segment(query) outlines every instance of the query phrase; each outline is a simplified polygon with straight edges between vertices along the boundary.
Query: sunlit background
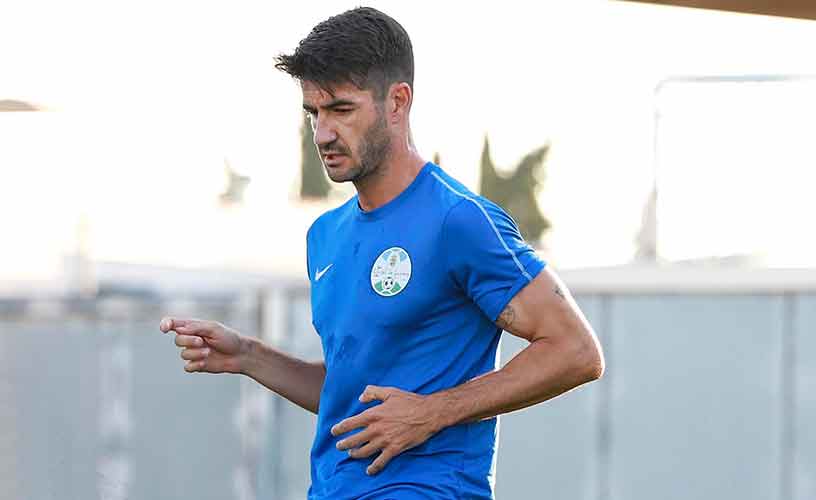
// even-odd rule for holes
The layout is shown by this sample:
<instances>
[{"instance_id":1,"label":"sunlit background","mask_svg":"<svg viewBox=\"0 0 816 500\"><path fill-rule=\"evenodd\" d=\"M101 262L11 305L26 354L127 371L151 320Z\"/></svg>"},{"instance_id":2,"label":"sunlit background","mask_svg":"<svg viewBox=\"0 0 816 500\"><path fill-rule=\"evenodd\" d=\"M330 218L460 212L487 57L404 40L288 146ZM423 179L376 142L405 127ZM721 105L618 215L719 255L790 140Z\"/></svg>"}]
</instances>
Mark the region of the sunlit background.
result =
<instances>
[{"instance_id":1,"label":"sunlit background","mask_svg":"<svg viewBox=\"0 0 816 500\"><path fill-rule=\"evenodd\" d=\"M496 165L511 168L527 151L548 142L552 145L538 202L554 226L540 243L552 262L566 268L630 263L658 165L659 172L658 247L665 260L746 254L763 266L809 266L815 263L816 243L807 228L814 206L809 187L813 182L816 80L806 78L762 83L750 82L752 75L804 76L816 74L816 34L811 21L613 2L574 1L468 7L440 4L431 9L398 2L377 4L401 21L412 36L416 62L414 133L419 150L428 158L438 151L444 167L475 189L483 137L488 133ZM210 266L303 274L306 228L317 214L340 201L320 206L296 202L301 114L299 87L273 68L272 56L291 50L316 22L344 8L342 3L277 6L258 2L32 2L16 2L3 8L0 98L23 100L48 110L44 113L0 113L1 208L6 239L0 273L7 280L49 282L63 273L63 255L74 253L80 244L91 259L191 267ZM217 201L226 184L224 161L251 180L242 207L225 211ZM745 83L659 83L677 76L745 76Z\"/></svg>"},{"instance_id":2,"label":"sunlit background","mask_svg":"<svg viewBox=\"0 0 816 500\"><path fill-rule=\"evenodd\" d=\"M711 492L724 492L715 478L759 477L762 485L737 498L806 499L816 493L816 436L795 448L799 419L816 413L811 394L816 374L812 366L816 253L814 181L816 177L816 21L610 1L566 0L543 2L455 3L369 2L396 18L412 36L416 70L412 128L417 147L427 159L439 153L442 167L476 191L484 137L500 170L508 171L529 151L549 143L538 204L553 226L534 246L553 265L574 277L576 290L610 353L611 386L582 402L596 415L614 405L626 385L615 378L616 361L632 357L632 344L610 344L613 330L660 333L658 324L678 315L693 321L736 321L716 344L729 351L763 321L744 319L768 308L768 326L781 335L768 350L755 342L757 357L774 353L767 373L780 374L781 392L770 390L780 412L757 428L773 428L773 449L765 454L773 470L756 466L775 482L770 486L751 468L711 472ZM298 84L272 67L275 54L290 52L317 22L356 5L350 2L160 1L121 2L32 0L0 3L0 102L27 103L39 112L0 112L0 295L10 304L33 298L79 297L91 301L99 290L161 289L165 302L146 313L127 305L128 331L153 331L163 313L183 311L234 320L296 351L320 356L307 318L305 232L318 215L354 194L352 186L343 186L327 201L299 200L301 96ZM228 473L236 498L303 498L301 469L287 469L279 448L270 456L243 442L244 472ZM659 498L633 494L613 447L608 432L614 425L602 419L589 422L599 453L577 498ZM131 485L137 465L100 461L90 468L113 479L88 490L103 498L142 498ZM101 372L143 366L128 344L97 344L76 327L77 343L122 361L91 361ZM189 291L249 290L230 312L192 304ZM136 375L122 375L124 385L96 387L103 421L105 402L135 406L130 387ZM50 316L42 330L62 333L63 308L38 305L9 314ZM229 185L225 167L251 179L239 202L226 205L219 200ZM241 385L240 408L265 408L260 415L279 415L284 402L253 396ZM151 370L171 370L179 392L186 387L179 360L151 355ZM283 308L303 322L255 326L256 309L273 314ZM12 490L17 498L60 498L57 483L47 483L36 496L22 479ZM725 320L704 294L717 286L732 287L720 310L734 313ZM5 348L5 356L38 351L27 339ZM673 311L665 294L698 291ZM18 474L41 458L31 450L13 466ZM270 283L287 283L278 296L275 287L256 305L256 291ZM644 267L680 272L657 284ZM700 345L692 339L676 349L694 357ZM677 490L661 498L726 498L688 495ZM699 389L694 383L671 382L693 394ZM738 399L754 389L751 383L732 392ZM292 448L302 464L309 449ZM634 289L647 295L615 300ZM21 409L6 431L26 418ZM10 370L10 380L33 380ZM505 498L551 498L533 493ZM654 318L628 324L622 317ZM94 329L118 331L115 322ZM785 459L788 448L806 451ZM61 451L69 461L76 448ZM166 341L156 352L172 351ZM163 498L183 498L179 490ZM223 389L234 396L238 385Z\"/></svg>"}]
</instances>

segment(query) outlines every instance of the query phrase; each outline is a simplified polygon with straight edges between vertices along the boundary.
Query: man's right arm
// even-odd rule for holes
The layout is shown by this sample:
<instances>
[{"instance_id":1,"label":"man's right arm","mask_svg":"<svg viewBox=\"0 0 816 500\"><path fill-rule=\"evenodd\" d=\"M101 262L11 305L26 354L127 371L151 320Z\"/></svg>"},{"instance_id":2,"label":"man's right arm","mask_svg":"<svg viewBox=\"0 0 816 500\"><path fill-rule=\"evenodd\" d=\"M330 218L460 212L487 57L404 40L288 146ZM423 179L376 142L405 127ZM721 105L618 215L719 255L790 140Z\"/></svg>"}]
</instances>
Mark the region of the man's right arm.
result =
<instances>
[{"instance_id":1,"label":"man's right arm","mask_svg":"<svg viewBox=\"0 0 816 500\"><path fill-rule=\"evenodd\" d=\"M215 321L166 317L160 323L160 330L165 333L172 331L176 332L175 344L182 349L180 353L181 358L187 362L183 368L188 372L225 373L241 373L250 377L280 395L305 409L314 413L318 411L320 395L324 381L326 370L323 362L309 362L298 359L264 344L258 339L242 335L235 330Z\"/></svg>"},{"instance_id":2,"label":"man's right arm","mask_svg":"<svg viewBox=\"0 0 816 500\"><path fill-rule=\"evenodd\" d=\"M245 353L241 365L241 373L250 377L266 387L299 406L315 414L318 412L320 395L326 374L324 361L309 362L296 358L265 344L258 339L245 336L241 338L245 344Z\"/></svg>"}]
</instances>

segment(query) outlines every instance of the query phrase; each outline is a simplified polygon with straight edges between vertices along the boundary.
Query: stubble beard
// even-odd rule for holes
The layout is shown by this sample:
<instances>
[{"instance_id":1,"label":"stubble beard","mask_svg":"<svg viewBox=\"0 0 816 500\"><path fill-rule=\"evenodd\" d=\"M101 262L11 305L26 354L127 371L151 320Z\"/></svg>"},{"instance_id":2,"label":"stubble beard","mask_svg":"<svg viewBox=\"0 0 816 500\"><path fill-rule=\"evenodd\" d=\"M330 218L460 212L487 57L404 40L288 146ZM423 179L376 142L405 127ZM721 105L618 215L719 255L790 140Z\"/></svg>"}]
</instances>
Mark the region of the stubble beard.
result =
<instances>
[{"instance_id":1,"label":"stubble beard","mask_svg":"<svg viewBox=\"0 0 816 500\"><path fill-rule=\"evenodd\" d=\"M358 162L350 167L343 173L336 172L333 176L331 170L327 168L327 173L333 182L345 182L350 181L357 185L364 182L373 175L379 172L389 152L391 143L386 124L384 113L378 113L376 121L366 130L361 143Z\"/></svg>"}]
</instances>

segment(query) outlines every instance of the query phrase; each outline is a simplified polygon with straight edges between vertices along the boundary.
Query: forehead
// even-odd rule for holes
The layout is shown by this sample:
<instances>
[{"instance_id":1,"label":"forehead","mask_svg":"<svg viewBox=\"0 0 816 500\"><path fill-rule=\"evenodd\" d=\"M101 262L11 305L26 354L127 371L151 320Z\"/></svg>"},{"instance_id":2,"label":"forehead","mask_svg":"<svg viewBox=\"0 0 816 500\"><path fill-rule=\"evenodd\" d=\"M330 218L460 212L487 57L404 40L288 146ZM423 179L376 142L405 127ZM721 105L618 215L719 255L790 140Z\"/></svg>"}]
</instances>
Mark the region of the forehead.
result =
<instances>
[{"instance_id":1,"label":"forehead","mask_svg":"<svg viewBox=\"0 0 816 500\"><path fill-rule=\"evenodd\" d=\"M302 81L301 86L303 97L303 103L315 107L319 107L334 101L341 100L363 103L373 101L373 95L371 91L360 89L353 84L349 83L341 83L332 85L330 89L326 89L311 81Z\"/></svg>"}]
</instances>

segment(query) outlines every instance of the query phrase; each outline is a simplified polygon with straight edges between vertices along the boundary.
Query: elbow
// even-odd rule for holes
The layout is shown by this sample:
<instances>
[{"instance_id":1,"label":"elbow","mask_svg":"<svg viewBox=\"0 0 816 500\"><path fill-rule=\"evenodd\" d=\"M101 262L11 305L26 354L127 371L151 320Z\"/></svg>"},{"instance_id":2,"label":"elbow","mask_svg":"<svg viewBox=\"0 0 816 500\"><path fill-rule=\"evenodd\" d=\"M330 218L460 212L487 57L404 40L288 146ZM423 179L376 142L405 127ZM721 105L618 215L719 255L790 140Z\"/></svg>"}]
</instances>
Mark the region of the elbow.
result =
<instances>
[{"instance_id":1,"label":"elbow","mask_svg":"<svg viewBox=\"0 0 816 500\"><path fill-rule=\"evenodd\" d=\"M585 338L589 339L579 348L580 353L577 357L577 369L582 375L586 383L602 378L605 371L606 365L603 351L593 332L586 332Z\"/></svg>"},{"instance_id":2,"label":"elbow","mask_svg":"<svg viewBox=\"0 0 816 500\"><path fill-rule=\"evenodd\" d=\"M605 371L605 361L603 355L603 353L598 350L590 361L586 363L585 367L587 371L588 381L592 381L600 379L603 375Z\"/></svg>"}]
</instances>

